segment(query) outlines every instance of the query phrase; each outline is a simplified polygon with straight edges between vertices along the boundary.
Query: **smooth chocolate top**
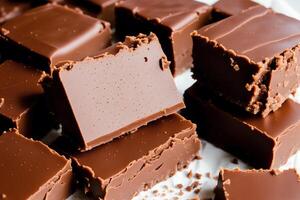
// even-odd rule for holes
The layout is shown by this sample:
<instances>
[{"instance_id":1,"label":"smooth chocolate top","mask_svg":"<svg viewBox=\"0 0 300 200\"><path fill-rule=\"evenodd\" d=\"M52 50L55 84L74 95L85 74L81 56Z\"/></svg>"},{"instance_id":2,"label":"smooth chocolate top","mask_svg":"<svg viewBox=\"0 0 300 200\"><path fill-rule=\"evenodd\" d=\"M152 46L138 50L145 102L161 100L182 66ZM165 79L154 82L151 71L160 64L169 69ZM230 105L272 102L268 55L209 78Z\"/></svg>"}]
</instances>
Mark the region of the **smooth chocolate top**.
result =
<instances>
[{"instance_id":1,"label":"smooth chocolate top","mask_svg":"<svg viewBox=\"0 0 300 200\"><path fill-rule=\"evenodd\" d=\"M20 200L27 199L42 189L41 187L62 170L69 162L64 157L60 156L55 152L51 150L45 145L39 142L27 139L14 131L10 131L0 136L0 182L0 199L9 199Z\"/></svg>"},{"instance_id":2,"label":"smooth chocolate top","mask_svg":"<svg viewBox=\"0 0 300 200\"><path fill-rule=\"evenodd\" d=\"M129 164L143 158L143 156L153 153L152 151L167 142L170 137L176 137L176 134L186 131L186 132L195 131L195 125L178 114L174 114L169 116L161 118L142 127L135 132L122 137L104 145L98 147L86 152L78 154L74 156L81 165L90 167L95 172L95 176L104 180L116 175L127 168Z\"/></svg>"},{"instance_id":3,"label":"smooth chocolate top","mask_svg":"<svg viewBox=\"0 0 300 200\"><path fill-rule=\"evenodd\" d=\"M29 49L49 59L53 62L57 62L56 58L60 57L74 51L77 48L94 38L104 29L104 25L99 20L86 15L84 15L76 11L60 5L47 4L47 5L35 8L24 14L11 20L4 24L2 33L8 38Z\"/></svg>"},{"instance_id":4,"label":"smooth chocolate top","mask_svg":"<svg viewBox=\"0 0 300 200\"><path fill-rule=\"evenodd\" d=\"M130 10L133 14L143 18L147 20L151 20L161 24L169 28L174 31L174 30L178 30L184 27L196 18L202 13L206 12L207 10L212 8L205 4L192 0L163 0L165 1L159 0L131 0L129 1L124 1L117 4L117 7L121 7Z\"/></svg>"},{"instance_id":5,"label":"smooth chocolate top","mask_svg":"<svg viewBox=\"0 0 300 200\"><path fill-rule=\"evenodd\" d=\"M225 191L228 195L228 200L284 200L282 199L291 200L300 200L300 177L294 169L290 169L282 172L271 171L267 170L250 170L246 171L232 170L225 170L221 171L221 178L222 176Z\"/></svg>"},{"instance_id":6,"label":"smooth chocolate top","mask_svg":"<svg viewBox=\"0 0 300 200\"><path fill-rule=\"evenodd\" d=\"M271 58L277 54L281 53L285 50L297 46L300 42L300 21L281 14L275 13L270 9L267 9L261 6L254 6L237 15L225 19L221 21L203 28L198 31L199 35L206 37L210 40L214 40L227 49L234 50L237 54L249 57L252 61L257 62L263 61L266 58Z\"/></svg>"},{"instance_id":7,"label":"smooth chocolate top","mask_svg":"<svg viewBox=\"0 0 300 200\"><path fill-rule=\"evenodd\" d=\"M42 73L32 68L25 66L22 64L9 60L8 60L0 65L0 96L2 103L0 103L0 114L12 119L12 120L16 120L23 113L36 102L39 97L43 92L42 87L37 83L41 77Z\"/></svg>"},{"instance_id":8,"label":"smooth chocolate top","mask_svg":"<svg viewBox=\"0 0 300 200\"><path fill-rule=\"evenodd\" d=\"M154 120L162 115L170 114L170 109L172 109L171 113L175 112L184 107L183 101L174 83L165 55L162 50L157 37L153 33L149 36L141 35L137 37L128 37L124 43L119 43L108 49L106 53L97 57L89 58L79 62L67 63L61 68L54 72L54 79L58 78L62 84L82 135L84 141L90 145L94 146L96 140L100 138L105 139L106 142L115 137L130 131L129 127L134 129L144 124L138 125L142 119L145 123L149 117L153 120L153 115L157 115Z\"/></svg>"},{"instance_id":9,"label":"smooth chocolate top","mask_svg":"<svg viewBox=\"0 0 300 200\"><path fill-rule=\"evenodd\" d=\"M289 129L296 125L300 123L300 104L297 103L290 99L286 100L282 107L275 112L270 113L268 116L264 117L257 115L256 116L238 108L236 106L229 103L225 102L221 99L213 94L200 84L196 83L187 91L188 95L193 96L193 98L201 100L204 99L212 102L214 106L228 113L230 116L235 118L243 123L260 131L264 133L270 137L274 139L285 134Z\"/></svg>"},{"instance_id":10,"label":"smooth chocolate top","mask_svg":"<svg viewBox=\"0 0 300 200\"><path fill-rule=\"evenodd\" d=\"M27 10L31 8L31 2L27 0L0 0L0 23L2 23L19 15L20 15Z\"/></svg>"},{"instance_id":11,"label":"smooth chocolate top","mask_svg":"<svg viewBox=\"0 0 300 200\"><path fill-rule=\"evenodd\" d=\"M213 7L216 12L219 12L224 14L230 16L238 14L242 11L253 6L259 5L257 3L250 0L220 0L214 4Z\"/></svg>"}]
</instances>

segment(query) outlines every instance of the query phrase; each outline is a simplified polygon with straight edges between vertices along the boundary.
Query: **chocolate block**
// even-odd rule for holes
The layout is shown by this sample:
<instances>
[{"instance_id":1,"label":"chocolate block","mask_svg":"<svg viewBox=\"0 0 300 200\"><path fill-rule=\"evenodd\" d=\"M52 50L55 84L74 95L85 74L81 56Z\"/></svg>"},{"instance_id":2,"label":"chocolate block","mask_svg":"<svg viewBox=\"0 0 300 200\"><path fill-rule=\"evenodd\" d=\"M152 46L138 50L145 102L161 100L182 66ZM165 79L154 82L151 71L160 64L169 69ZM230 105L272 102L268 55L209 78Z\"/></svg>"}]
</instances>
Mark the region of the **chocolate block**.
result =
<instances>
[{"instance_id":1,"label":"chocolate block","mask_svg":"<svg viewBox=\"0 0 300 200\"><path fill-rule=\"evenodd\" d=\"M195 131L196 126L178 114L174 114L150 123L146 126L142 127L135 132L93 149L93 150L74 155L75 165L77 166L77 170L82 182L85 182L85 188L88 193L92 193L96 198L104 198L105 200L118 199L127 200L131 199L139 192L148 188L174 174L179 169L185 166L197 155L200 148L200 142Z\"/></svg>"},{"instance_id":2,"label":"chocolate block","mask_svg":"<svg viewBox=\"0 0 300 200\"><path fill-rule=\"evenodd\" d=\"M300 177L294 169L290 169L282 172L271 170L249 170L245 171L235 170L223 170L220 172L219 181L216 191L216 195L215 200L255 200L284 200L282 199L291 200L300 200L300 194L299 192L300 188Z\"/></svg>"},{"instance_id":3,"label":"chocolate block","mask_svg":"<svg viewBox=\"0 0 300 200\"><path fill-rule=\"evenodd\" d=\"M123 37L127 35L136 35L140 33L145 33L154 32L159 38L164 51L171 63L171 70L174 75L178 75L188 68L192 67L192 41L190 35L191 32L198 29L209 22L211 15L211 7L202 3L190 0L186 1L178 0L163 0L165 1L157 0L133 0L129 1L125 1L121 2L116 5L116 31L119 36Z\"/></svg>"},{"instance_id":4,"label":"chocolate block","mask_svg":"<svg viewBox=\"0 0 300 200\"><path fill-rule=\"evenodd\" d=\"M236 15L249 8L255 6L260 5L250 0L220 0L214 4L213 7L213 14L212 12L213 19L214 21L218 21L234 15Z\"/></svg>"},{"instance_id":5,"label":"chocolate block","mask_svg":"<svg viewBox=\"0 0 300 200\"><path fill-rule=\"evenodd\" d=\"M88 58L82 61L76 62L67 62L53 71L53 80L50 76L44 78L44 88L49 94L55 108L57 116L62 123L64 131L73 135L78 141L82 150L87 150L110 141L114 138L118 137L137 128L163 116L171 114L183 108L184 104L181 96L177 90L170 71L168 62L155 35L152 34L148 36L142 35L135 37L127 37L124 43L118 43L106 50L99 56Z\"/></svg>"},{"instance_id":6,"label":"chocolate block","mask_svg":"<svg viewBox=\"0 0 300 200\"><path fill-rule=\"evenodd\" d=\"M255 114L259 113L263 116L278 109L291 93L293 93L299 84L299 65L300 56L299 52L300 30L300 21L274 12L261 6L254 6L239 14L203 28L198 31L193 33L193 39L194 47L193 51L194 65L194 78L199 79L212 90L220 96L227 100L236 104L248 111ZM268 30L268 34L263 30Z\"/></svg>"},{"instance_id":7,"label":"chocolate block","mask_svg":"<svg viewBox=\"0 0 300 200\"><path fill-rule=\"evenodd\" d=\"M13 199L17 200L26 199L64 199L68 197L72 189L71 187L72 177L71 161L66 159L47 147L47 146L39 142L27 139L26 139L14 130L13 130L0 136L0 142L1 146L0 151L0 199Z\"/></svg>"},{"instance_id":8,"label":"chocolate block","mask_svg":"<svg viewBox=\"0 0 300 200\"><path fill-rule=\"evenodd\" d=\"M27 10L31 8L31 2L27 0L1 0L0 5L0 23L2 23L13 18L22 14L23 13Z\"/></svg>"},{"instance_id":9,"label":"chocolate block","mask_svg":"<svg viewBox=\"0 0 300 200\"><path fill-rule=\"evenodd\" d=\"M295 153L300 149L300 105L291 100L287 100L280 109L264 118L260 116L254 116L227 103L221 100L209 92L199 85L195 84L184 95L187 107L186 116L198 125L198 132L202 138L227 151L238 157L256 168L276 168L286 163L289 157Z\"/></svg>"},{"instance_id":10,"label":"chocolate block","mask_svg":"<svg viewBox=\"0 0 300 200\"><path fill-rule=\"evenodd\" d=\"M34 137L38 138L43 136L49 132L53 127L50 119L51 117L47 108L46 105L42 87L38 83L39 79L41 78L42 72L11 60L8 60L0 65L0 86L1 84L0 93L0 133L11 128L18 128L21 133L28 137Z\"/></svg>"},{"instance_id":11,"label":"chocolate block","mask_svg":"<svg viewBox=\"0 0 300 200\"><path fill-rule=\"evenodd\" d=\"M37 67L48 72L54 65L63 60L80 60L88 56L96 55L104 48L110 45L111 37L109 24L103 21L82 14L66 7L50 4L36 8L27 12L23 15L15 18L4 24L2 27L0 43L4 51L7 55L9 57Z\"/></svg>"}]
</instances>

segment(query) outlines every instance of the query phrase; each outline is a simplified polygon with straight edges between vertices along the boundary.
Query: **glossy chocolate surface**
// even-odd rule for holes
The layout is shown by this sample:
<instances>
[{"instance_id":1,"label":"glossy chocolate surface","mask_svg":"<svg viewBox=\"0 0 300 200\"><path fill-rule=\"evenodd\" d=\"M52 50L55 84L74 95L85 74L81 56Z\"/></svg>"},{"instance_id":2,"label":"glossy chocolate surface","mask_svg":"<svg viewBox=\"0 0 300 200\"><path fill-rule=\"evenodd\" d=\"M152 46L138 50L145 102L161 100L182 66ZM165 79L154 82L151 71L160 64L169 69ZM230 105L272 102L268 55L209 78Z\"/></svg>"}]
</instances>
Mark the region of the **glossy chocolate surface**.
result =
<instances>
[{"instance_id":1,"label":"glossy chocolate surface","mask_svg":"<svg viewBox=\"0 0 300 200\"><path fill-rule=\"evenodd\" d=\"M163 48L171 63L171 68L174 75L177 75L181 73L192 66L191 49L192 51L192 42L190 37L190 33L209 23L212 8L205 4L195 1L190 0L186 1L176 0L164 0L166 1L154 0L150 1L146 0L133 0L129 1L124 1L117 4L116 9L116 32L119 36L124 37L127 35L136 35L142 32L147 34L150 32L154 32L159 38Z\"/></svg>"},{"instance_id":2,"label":"glossy chocolate surface","mask_svg":"<svg viewBox=\"0 0 300 200\"><path fill-rule=\"evenodd\" d=\"M9 56L19 60L25 61L44 70L49 71L49 66L52 66L63 60L79 60L89 56L97 55L99 51L106 47L110 44L110 29L108 24L92 17L84 15L77 11L66 7L50 4L49 4L33 9L21 16L17 17L3 25L2 30L2 41L7 47Z\"/></svg>"},{"instance_id":3,"label":"glossy chocolate surface","mask_svg":"<svg viewBox=\"0 0 300 200\"><path fill-rule=\"evenodd\" d=\"M71 163L66 159L47 147L42 143L27 139L14 131L11 131L3 134L0 138L0 180L0 193L1 199L13 199L17 200L30 199L44 199L48 197L47 199L56 199L51 197L53 188L59 188L63 191L70 191L71 186L70 183L71 178L66 179L66 175L71 176ZM68 196L61 196L57 195L62 199ZM65 181L59 180L62 176Z\"/></svg>"},{"instance_id":4,"label":"glossy chocolate surface","mask_svg":"<svg viewBox=\"0 0 300 200\"><path fill-rule=\"evenodd\" d=\"M86 177L90 179L90 187L86 186L88 190L96 195L102 193L102 198L109 199L131 199L133 195L142 190L147 186L150 187L155 183L162 180L175 172L177 168L180 168L188 163L197 153L200 147L200 143L195 132L195 125L188 121L178 114L173 114L162 118L138 129L137 131L117 139L111 142L95 148L89 151L74 155L76 162L80 169L82 176Z\"/></svg>"},{"instance_id":5,"label":"glossy chocolate surface","mask_svg":"<svg viewBox=\"0 0 300 200\"><path fill-rule=\"evenodd\" d=\"M197 123L199 131L198 132L200 136L219 147L224 149L235 155L257 168L271 168L278 167L286 163L289 157L295 153L300 147L299 136L300 124L300 105L292 100L287 100L280 109L264 118L260 116L254 116L236 107L235 105L229 104L223 101L199 85L195 84L185 94L185 102L187 106L186 115L195 122Z\"/></svg>"},{"instance_id":6,"label":"glossy chocolate surface","mask_svg":"<svg viewBox=\"0 0 300 200\"><path fill-rule=\"evenodd\" d=\"M217 195L215 200L242 200L280 200L284 199L293 200L298 200L300 197L299 189L300 191L300 177L294 169L290 169L282 172L271 170L248 170L244 171L236 170L221 170L219 178L219 183L217 189Z\"/></svg>"},{"instance_id":7,"label":"glossy chocolate surface","mask_svg":"<svg viewBox=\"0 0 300 200\"><path fill-rule=\"evenodd\" d=\"M53 78L50 88L53 98L52 100L55 105L57 114L63 124L63 128L70 133L76 134L79 138L83 150L92 148L109 141L163 116L171 114L179 110L184 107L181 95L178 92L175 85L169 68L169 64L163 52L156 36L152 34L148 36L142 35L135 37L127 37L124 43L119 43L104 51L105 53L96 57L88 58L79 62L67 62L58 69L54 71Z\"/></svg>"},{"instance_id":8,"label":"glossy chocolate surface","mask_svg":"<svg viewBox=\"0 0 300 200\"><path fill-rule=\"evenodd\" d=\"M300 74L299 64L300 54L299 46L300 34L300 21L274 12L261 6L254 6L237 15L207 26L193 33L194 48L193 53L195 78L200 79L217 94L225 99L234 103L254 114L259 114L265 117L271 112L277 110L288 97L292 93L295 91L299 84ZM266 34L263 30L267 28L270 33Z\"/></svg>"}]
</instances>

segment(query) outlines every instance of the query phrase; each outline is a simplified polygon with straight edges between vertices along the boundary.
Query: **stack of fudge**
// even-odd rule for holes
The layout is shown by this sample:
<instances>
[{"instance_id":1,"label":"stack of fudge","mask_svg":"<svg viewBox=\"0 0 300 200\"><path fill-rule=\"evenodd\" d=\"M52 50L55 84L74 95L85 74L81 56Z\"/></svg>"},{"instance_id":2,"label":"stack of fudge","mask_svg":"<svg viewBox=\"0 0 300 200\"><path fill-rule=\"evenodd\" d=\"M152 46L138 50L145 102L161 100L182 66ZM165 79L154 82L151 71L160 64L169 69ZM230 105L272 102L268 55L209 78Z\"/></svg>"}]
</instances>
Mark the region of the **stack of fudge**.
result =
<instances>
[{"instance_id":1,"label":"stack of fudge","mask_svg":"<svg viewBox=\"0 0 300 200\"><path fill-rule=\"evenodd\" d=\"M176 112L185 107L182 96L177 90L173 78L192 65L192 39L189 33L210 22L212 7L192 1L188 2L168 0L164 3L161 12L149 12L163 3L158 0L149 2L129 1L119 2L114 13L115 1L103 1L96 7L97 1L82 2L72 1L42 1L6 1L0 2L3 9L0 36L0 52L1 56L0 73L1 77L0 100L0 199L65 199L78 187L92 198L109 200L130 199L140 192L167 178L186 166L198 155L200 148L200 141L196 133L196 125ZM116 15L117 32L122 42L112 42L112 33L110 20L114 20ZM138 24L141 19L134 14L137 9L134 5L146 12L139 15L146 15L140 25L124 27L123 24ZM128 16L124 17L126 8ZM141 29L147 25L147 29Z\"/></svg>"},{"instance_id":2,"label":"stack of fudge","mask_svg":"<svg viewBox=\"0 0 300 200\"><path fill-rule=\"evenodd\" d=\"M258 170L221 170L219 177L219 182L217 187L215 200L264 200L291 199L295 200L300 198L299 187L299 176L294 169L281 172L276 169L286 163L289 157L296 153L300 148L300 105L289 98L290 95L295 93L300 81L300 21L278 13L250 1L235 0L231 1L221 0L215 4L213 14L215 23L210 24L192 33L193 43L193 75L197 82L186 91L184 95L186 106L185 115L197 124L197 131L200 137L225 150L236 156Z\"/></svg>"}]
</instances>

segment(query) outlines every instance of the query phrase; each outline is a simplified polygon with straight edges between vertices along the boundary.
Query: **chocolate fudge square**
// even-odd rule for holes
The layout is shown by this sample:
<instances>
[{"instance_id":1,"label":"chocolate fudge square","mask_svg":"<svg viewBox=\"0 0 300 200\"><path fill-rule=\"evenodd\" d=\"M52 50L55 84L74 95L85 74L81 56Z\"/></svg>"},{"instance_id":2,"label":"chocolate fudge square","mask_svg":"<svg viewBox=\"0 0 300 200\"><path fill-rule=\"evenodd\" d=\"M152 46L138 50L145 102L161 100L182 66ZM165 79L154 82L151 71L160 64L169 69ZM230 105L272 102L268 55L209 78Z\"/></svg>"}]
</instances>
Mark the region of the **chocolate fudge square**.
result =
<instances>
[{"instance_id":1,"label":"chocolate fudge square","mask_svg":"<svg viewBox=\"0 0 300 200\"><path fill-rule=\"evenodd\" d=\"M76 62L67 62L53 71L53 77L48 76L44 78L43 85L54 107L56 115L63 126L63 131L72 135L75 140L78 140L81 150L87 150L110 141L126 133L136 130L137 128L163 116L176 112L184 107L183 100L176 87L171 73L169 68L169 64L157 38L153 33L148 36L144 35L140 35L136 37L127 37L124 43L118 43L104 51L101 55L88 58L84 60Z\"/></svg>"},{"instance_id":2,"label":"chocolate fudge square","mask_svg":"<svg viewBox=\"0 0 300 200\"><path fill-rule=\"evenodd\" d=\"M193 70L195 78L200 80L209 88L225 99L238 105L248 111L255 114L259 114L265 117L271 112L277 110L288 97L289 95L295 91L299 84L299 64L300 56L299 52L300 34L300 21L272 11L261 6L255 6L239 14L203 28L193 33L193 42L194 46L193 50L194 66Z\"/></svg>"},{"instance_id":3,"label":"chocolate fudge square","mask_svg":"<svg viewBox=\"0 0 300 200\"><path fill-rule=\"evenodd\" d=\"M0 136L0 158L0 199L12 199L16 200L33 199L47 199L51 200L64 199L68 197L72 190L71 181L72 183L72 174L71 161L59 155L40 142L27 139L21 135L16 130L12 130Z\"/></svg>"},{"instance_id":4,"label":"chocolate fudge square","mask_svg":"<svg viewBox=\"0 0 300 200\"><path fill-rule=\"evenodd\" d=\"M190 35L191 32L198 29L209 22L211 15L211 7L202 3L191 0L181 1L183 0L163 0L165 1L157 0L130 0L117 3L116 8L116 31L119 36L124 37L127 35L136 35L140 33L145 33L154 32L160 40L164 51L171 63L171 68L173 75L177 75L181 73L192 66L192 41Z\"/></svg>"},{"instance_id":5,"label":"chocolate fudge square","mask_svg":"<svg viewBox=\"0 0 300 200\"><path fill-rule=\"evenodd\" d=\"M28 11L24 14L9 21L2 26L0 43L4 52L6 52L7 56L15 60L21 61L27 64L38 67L40 69L50 72L52 67L59 62L63 60L80 60L88 56L96 55L104 48L110 45L111 37L109 24L103 21L84 15L77 11L63 6L51 4L48 4Z\"/></svg>"},{"instance_id":6,"label":"chocolate fudge square","mask_svg":"<svg viewBox=\"0 0 300 200\"><path fill-rule=\"evenodd\" d=\"M220 172L218 185L216 189L216 195L215 200L255 200L281 200L285 199L292 200L296 200L300 199L300 178L295 169L291 169L283 171L269 170L248 170L242 171L238 170L223 170Z\"/></svg>"},{"instance_id":7,"label":"chocolate fudge square","mask_svg":"<svg viewBox=\"0 0 300 200\"><path fill-rule=\"evenodd\" d=\"M42 72L14 61L8 60L1 64L0 65L0 115L0 133L11 128L18 128L21 133L28 137L35 137L37 138L42 137L50 131L54 126L54 118L52 122L46 102L42 87L38 83L42 75Z\"/></svg>"},{"instance_id":8,"label":"chocolate fudge square","mask_svg":"<svg viewBox=\"0 0 300 200\"><path fill-rule=\"evenodd\" d=\"M73 157L75 161L76 170L80 181L87 192L93 194L95 198L100 199L111 200L120 199L127 200L131 199L139 192L149 188L172 175L177 171L188 165L191 160L197 156L200 149L200 142L195 131L196 127L194 124L177 114L169 115L140 128L135 132L117 139L111 142L95 148L86 152L75 154Z\"/></svg>"},{"instance_id":9,"label":"chocolate fudge square","mask_svg":"<svg viewBox=\"0 0 300 200\"><path fill-rule=\"evenodd\" d=\"M33 7L31 1L25 0L1 0L0 3L0 23L2 23L13 18L22 14L26 11Z\"/></svg>"},{"instance_id":10,"label":"chocolate fudge square","mask_svg":"<svg viewBox=\"0 0 300 200\"><path fill-rule=\"evenodd\" d=\"M259 5L259 4L253 1L249 0L220 0L213 4L213 10L212 14L213 18L214 21L218 21L234 15L236 15L249 8L255 6Z\"/></svg>"},{"instance_id":11,"label":"chocolate fudge square","mask_svg":"<svg viewBox=\"0 0 300 200\"><path fill-rule=\"evenodd\" d=\"M199 136L204 139L236 156L247 163L256 168L270 169L277 168L286 163L288 159L300 149L300 104L288 99L280 109L264 118L260 115L255 116L243 110L237 108L235 105L229 104L213 94L198 83L197 83L184 93L184 98L187 108L184 115L196 123Z\"/></svg>"}]
</instances>

